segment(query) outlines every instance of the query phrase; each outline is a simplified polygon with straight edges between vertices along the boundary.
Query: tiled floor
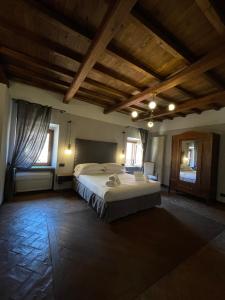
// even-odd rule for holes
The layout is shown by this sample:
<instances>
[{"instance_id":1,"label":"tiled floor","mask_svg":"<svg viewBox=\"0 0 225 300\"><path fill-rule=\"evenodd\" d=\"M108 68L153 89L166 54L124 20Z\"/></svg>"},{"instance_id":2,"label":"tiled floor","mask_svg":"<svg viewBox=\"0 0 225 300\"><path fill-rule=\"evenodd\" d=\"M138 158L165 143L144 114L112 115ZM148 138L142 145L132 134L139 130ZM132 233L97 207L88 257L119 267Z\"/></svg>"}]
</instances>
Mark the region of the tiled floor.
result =
<instances>
[{"instance_id":1,"label":"tiled floor","mask_svg":"<svg viewBox=\"0 0 225 300\"><path fill-rule=\"evenodd\" d=\"M104 225L98 220L86 203L78 198L72 193L51 193L18 196L15 202L4 204L0 209L0 299L55 299L60 300L79 299L113 299L109 297L101 298L101 292L108 284L107 280L114 276L110 268L116 263L116 253L124 254L124 258L119 262L118 269L124 271L121 266L126 266L128 272L135 270L143 273L132 276L127 272L126 278L136 279L133 285L137 290L132 294L132 285L122 277L117 283L118 289L127 284L126 293L114 297L114 299L137 299L143 300L210 299L225 299L225 206L221 204L211 207L199 202L180 196L163 196L162 210L158 209L129 218L113 225ZM82 272L85 266L86 270L90 270L94 264L97 271L87 284L86 289L94 290L99 292L98 296L93 294L87 298L88 293L75 293L88 276ZM149 262L147 257L142 259L138 254L147 255L149 250L154 258L160 257L154 251L162 251L164 256L168 254L164 263L158 263L152 262L152 266L159 266L161 271L151 269L147 270L144 263ZM160 245L158 241L165 240L170 227L175 232L178 225L178 236L171 237L171 243ZM164 223L163 231L157 231L156 221L159 216ZM71 282L70 291L65 291L68 275ZM134 249L130 248L134 232L136 236ZM100 286L100 291L91 286L91 280ZM87 239L90 249L81 248ZM153 231L152 235L148 237L149 225ZM96 280L101 271L104 276ZM179 231L185 234L182 241ZM141 278L146 282L135 282ZM179 246L183 253L177 253ZM152 244L147 240L152 237ZM135 264L129 266L129 261ZM164 230L167 224L168 231ZM76 241L75 248L72 244ZM147 287L148 282L153 282ZM189 244L193 244L187 249Z\"/></svg>"}]
</instances>

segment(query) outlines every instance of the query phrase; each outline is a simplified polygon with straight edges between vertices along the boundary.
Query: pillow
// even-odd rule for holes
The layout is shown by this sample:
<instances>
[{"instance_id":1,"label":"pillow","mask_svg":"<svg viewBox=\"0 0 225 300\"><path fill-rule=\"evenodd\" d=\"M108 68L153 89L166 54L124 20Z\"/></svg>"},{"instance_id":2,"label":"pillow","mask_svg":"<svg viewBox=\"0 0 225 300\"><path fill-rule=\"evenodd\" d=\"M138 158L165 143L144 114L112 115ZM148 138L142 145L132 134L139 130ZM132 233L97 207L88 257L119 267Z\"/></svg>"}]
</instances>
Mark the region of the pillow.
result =
<instances>
[{"instance_id":1,"label":"pillow","mask_svg":"<svg viewBox=\"0 0 225 300\"><path fill-rule=\"evenodd\" d=\"M123 173L124 171L124 167L119 164L115 163L104 163L102 164L101 164L105 171L105 173L109 174L113 173L117 174L119 173Z\"/></svg>"},{"instance_id":2,"label":"pillow","mask_svg":"<svg viewBox=\"0 0 225 300\"><path fill-rule=\"evenodd\" d=\"M104 173L104 169L102 165L101 167L101 164L95 163L87 163L85 164L79 164L75 167L74 171L74 175L76 176L83 175L96 174L100 174Z\"/></svg>"}]
</instances>

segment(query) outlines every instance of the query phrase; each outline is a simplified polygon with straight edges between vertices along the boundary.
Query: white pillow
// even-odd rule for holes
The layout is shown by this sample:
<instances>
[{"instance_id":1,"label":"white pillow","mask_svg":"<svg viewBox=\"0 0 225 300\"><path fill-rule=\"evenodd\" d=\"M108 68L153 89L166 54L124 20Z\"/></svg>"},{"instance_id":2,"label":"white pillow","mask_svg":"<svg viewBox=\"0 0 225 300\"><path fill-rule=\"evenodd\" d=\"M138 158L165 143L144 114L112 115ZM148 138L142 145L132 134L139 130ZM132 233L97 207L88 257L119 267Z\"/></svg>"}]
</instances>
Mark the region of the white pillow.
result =
<instances>
[{"instance_id":1,"label":"white pillow","mask_svg":"<svg viewBox=\"0 0 225 300\"><path fill-rule=\"evenodd\" d=\"M102 164L101 164L105 171L105 173L109 174L113 173L117 174L119 173L123 173L124 171L124 167L119 164L115 163L104 163Z\"/></svg>"},{"instance_id":2,"label":"white pillow","mask_svg":"<svg viewBox=\"0 0 225 300\"><path fill-rule=\"evenodd\" d=\"M83 175L96 174L100 174L104 173L104 169L102 165L97 163L87 163L85 164L79 164L75 167L74 171L74 175L76 176Z\"/></svg>"}]
</instances>

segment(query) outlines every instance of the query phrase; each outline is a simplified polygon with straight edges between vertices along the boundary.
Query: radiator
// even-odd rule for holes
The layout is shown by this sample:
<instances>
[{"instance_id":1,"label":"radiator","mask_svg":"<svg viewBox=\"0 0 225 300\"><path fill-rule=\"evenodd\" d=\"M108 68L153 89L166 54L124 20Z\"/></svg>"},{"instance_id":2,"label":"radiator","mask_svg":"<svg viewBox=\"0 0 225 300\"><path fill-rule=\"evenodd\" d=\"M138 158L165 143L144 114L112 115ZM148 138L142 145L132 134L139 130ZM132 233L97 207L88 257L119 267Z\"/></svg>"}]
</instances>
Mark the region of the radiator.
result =
<instances>
[{"instance_id":1,"label":"radiator","mask_svg":"<svg viewBox=\"0 0 225 300\"><path fill-rule=\"evenodd\" d=\"M53 173L48 171L42 172L38 171L40 172L20 172L16 173L15 188L16 193L21 192L35 191L42 190L48 190L52 189L52 187Z\"/></svg>"}]
</instances>

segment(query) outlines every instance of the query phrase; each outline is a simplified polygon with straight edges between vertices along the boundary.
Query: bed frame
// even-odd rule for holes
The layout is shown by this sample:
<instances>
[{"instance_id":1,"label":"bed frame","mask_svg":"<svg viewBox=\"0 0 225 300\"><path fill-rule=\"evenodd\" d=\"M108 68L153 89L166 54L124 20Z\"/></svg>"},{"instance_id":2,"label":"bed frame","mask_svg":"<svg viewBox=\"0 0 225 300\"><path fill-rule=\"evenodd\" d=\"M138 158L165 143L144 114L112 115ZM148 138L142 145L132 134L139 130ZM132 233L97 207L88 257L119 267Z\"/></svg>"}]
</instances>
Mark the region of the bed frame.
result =
<instances>
[{"instance_id":1,"label":"bed frame","mask_svg":"<svg viewBox=\"0 0 225 300\"><path fill-rule=\"evenodd\" d=\"M82 184L74 177L74 189L81 197L87 201L92 208L96 211L98 216L102 219L107 222L111 222L118 219L128 215L133 214L139 211L148 209L161 204L161 193L159 192L156 193L120 201L106 202L105 201ZM117 144L115 143L95 141L79 139L76 139L75 144L75 150L76 154L75 161L75 165L82 163L89 163L94 162L98 163L115 162L116 160Z\"/></svg>"}]
</instances>

